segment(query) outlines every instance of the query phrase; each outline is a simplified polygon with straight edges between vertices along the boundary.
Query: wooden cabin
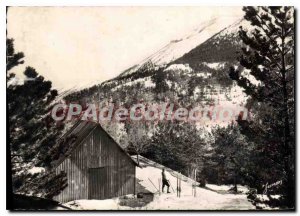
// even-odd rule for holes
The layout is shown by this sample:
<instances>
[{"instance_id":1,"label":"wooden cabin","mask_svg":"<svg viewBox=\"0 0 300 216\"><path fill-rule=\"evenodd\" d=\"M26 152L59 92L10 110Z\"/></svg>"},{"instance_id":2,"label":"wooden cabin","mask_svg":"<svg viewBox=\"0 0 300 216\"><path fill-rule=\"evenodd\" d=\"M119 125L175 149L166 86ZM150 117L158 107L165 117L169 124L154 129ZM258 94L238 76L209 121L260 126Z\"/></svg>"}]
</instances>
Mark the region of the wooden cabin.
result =
<instances>
[{"instance_id":1,"label":"wooden cabin","mask_svg":"<svg viewBox=\"0 0 300 216\"><path fill-rule=\"evenodd\" d=\"M113 139L99 124L85 121L79 121L63 136L63 140L69 137L75 138L74 145L67 155L63 156L57 163L55 167L55 171L57 174L62 171L66 172L68 181L68 186L58 195L54 197L54 200L64 203L69 201L81 199L106 199L120 196L128 194L135 194L135 171L136 163Z\"/></svg>"}]
</instances>

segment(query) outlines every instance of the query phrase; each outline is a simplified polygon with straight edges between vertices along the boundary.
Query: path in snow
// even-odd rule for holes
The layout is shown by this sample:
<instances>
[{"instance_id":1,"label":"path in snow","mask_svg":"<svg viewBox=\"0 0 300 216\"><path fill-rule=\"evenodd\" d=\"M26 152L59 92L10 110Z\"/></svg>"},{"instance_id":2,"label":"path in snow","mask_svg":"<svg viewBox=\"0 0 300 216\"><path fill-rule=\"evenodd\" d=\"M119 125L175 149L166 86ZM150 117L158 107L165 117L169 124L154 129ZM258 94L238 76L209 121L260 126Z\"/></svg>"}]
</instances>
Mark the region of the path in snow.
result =
<instances>
[{"instance_id":1,"label":"path in snow","mask_svg":"<svg viewBox=\"0 0 300 216\"><path fill-rule=\"evenodd\" d=\"M192 194L192 184L196 182L179 173L143 157L139 156L140 158L140 164L142 168L137 167L136 172L136 176L140 184L150 191L156 193L153 201L143 208L150 210L155 210L159 209L164 210L176 210L174 209L183 210L207 210L211 209L214 210L218 209L227 210L239 210L256 209L247 199L245 194L220 194L216 192L198 187L196 187L196 198ZM165 167L166 174L172 186L176 191L177 175L182 178L181 187L182 188L181 197L177 197L176 192L168 194L164 193L159 195L157 191L148 178L150 178L158 189L158 179L161 179L161 169ZM169 191L172 191L171 187Z\"/></svg>"}]
</instances>

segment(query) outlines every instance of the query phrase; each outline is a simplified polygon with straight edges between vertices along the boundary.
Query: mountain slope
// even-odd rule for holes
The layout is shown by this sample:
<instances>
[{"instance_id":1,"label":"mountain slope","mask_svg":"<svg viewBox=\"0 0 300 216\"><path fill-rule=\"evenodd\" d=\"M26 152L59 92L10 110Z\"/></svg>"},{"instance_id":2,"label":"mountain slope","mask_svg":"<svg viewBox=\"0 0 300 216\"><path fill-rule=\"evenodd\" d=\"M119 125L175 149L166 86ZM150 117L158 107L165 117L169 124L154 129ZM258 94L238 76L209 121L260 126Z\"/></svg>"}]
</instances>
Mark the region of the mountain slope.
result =
<instances>
[{"instance_id":1,"label":"mountain slope","mask_svg":"<svg viewBox=\"0 0 300 216\"><path fill-rule=\"evenodd\" d=\"M236 86L228 76L229 67L237 64L237 53L241 47L241 42L238 35L239 27L249 28L248 23L242 19L225 19L222 17L204 24L185 36L173 41L143 61L125 71L115 78L91 87L71 94L65 97L68 101L83 101L87 103L94 102L113 102L120 105L132 105L140 100L146 103L159 103L166 100L174 102L178 102L182 105L191 105L195 104L210 105L214 104L229 107L235 107L245 102L246 98L241 89ZM159 85L165 86L162 90Z\"/></svg>"},{"instance_id":2,"label":"mountain slope","mask_svg":"<svg viewBox=\"0 0 300 216\"><path fill-rule=\"evenodd\" d=\"M242 19L238 20L229 26L213 36L192 50L181 57L174 61L174 63L188 63L191 67L195 67L199 62L205 62L209 63L220 62L232 62L236 61L237 53L240 50L241 42L238 35L238 31L240 26L247 27L247 23Z\"/></svg>"},{"instance_id":3,"label":"mountain slope","mask_svg":"<svg viewBox=\"0 0 300 216\"><path fill-rule=\"evenodd\" d=\"M209 39L222 32L226 32L226 26L229 26L230 30L229 28L227 31L238 32L231 28L241 23L241 19L220 17L213 19L208 22L201 25L192 32L184 36L179 39L173 40L168 44L155 53L148 57L138 64L128 69L119 75L124 76L135 72L146 64L150 62L155 66L159 66L168 64L171 62L175 61Z\"/></svg>"}]
</instances>

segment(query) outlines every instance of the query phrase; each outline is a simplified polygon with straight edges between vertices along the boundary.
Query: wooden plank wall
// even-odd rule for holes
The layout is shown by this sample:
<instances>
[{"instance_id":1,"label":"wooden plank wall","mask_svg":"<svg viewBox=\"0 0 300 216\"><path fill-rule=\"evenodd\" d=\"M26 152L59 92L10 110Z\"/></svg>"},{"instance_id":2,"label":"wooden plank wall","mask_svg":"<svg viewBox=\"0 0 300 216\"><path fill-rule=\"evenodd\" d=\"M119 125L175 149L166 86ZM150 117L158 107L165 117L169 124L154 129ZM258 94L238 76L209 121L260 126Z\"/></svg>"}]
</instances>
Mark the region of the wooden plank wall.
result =
<instances>
[{"instance_id":1,"label":"wooden plank wall","mask_svg":"<svg viewBox=\"0 0 300 216\"><path fill-rule=\"evenodd\" d=\"M56 200L63 203L73 200L80 199L90 199L89 192L92 188L89 188L89 181L95 181L96 177L89 179L89 168L94 168L105 167L106 173L98 184L104 184L104 190L98 194L97 199L104 199L121 196L127 194L131 194L135 193L135 166L130 159L101 128L97 127L83 141L72 153L70 157L66 158L56 169L56 173L63 171L67 172L68 185L59 195L54 198ZM93 182L93 185L97 185L98 182Z\"/></svg>"}]
</instances>

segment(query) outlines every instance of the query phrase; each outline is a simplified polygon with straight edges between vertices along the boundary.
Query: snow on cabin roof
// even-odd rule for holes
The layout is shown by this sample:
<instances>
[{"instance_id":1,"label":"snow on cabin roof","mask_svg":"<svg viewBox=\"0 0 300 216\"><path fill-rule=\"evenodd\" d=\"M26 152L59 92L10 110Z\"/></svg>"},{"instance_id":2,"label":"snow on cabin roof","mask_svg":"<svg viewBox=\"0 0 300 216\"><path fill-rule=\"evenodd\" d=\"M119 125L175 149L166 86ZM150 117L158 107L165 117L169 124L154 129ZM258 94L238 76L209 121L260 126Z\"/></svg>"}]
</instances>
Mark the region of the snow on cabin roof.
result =
<instances>
[{"instance_id":1,"label":"snow on cabin roof","mask_svg":"<svg viewBox=\"0 0 300 216\"><path fill-rule=\"evenodd\" d=\"M55 168L65 160L65 158L69 157L71 154L82 141L97 127L105 133L117 146L122 152L128 156L130 160L134 163L134 165L138 166L137 162L133 159L131 157L109 134L105 131L99 123L97 123L89 121L85 121L79 120L71 127L71 129L66 132L59 140L59 141L63 141L69 138L74 139L74 144L69 151L68 151L61 157L55 162L53 168Z\"/></svg>"}]
</instances>

